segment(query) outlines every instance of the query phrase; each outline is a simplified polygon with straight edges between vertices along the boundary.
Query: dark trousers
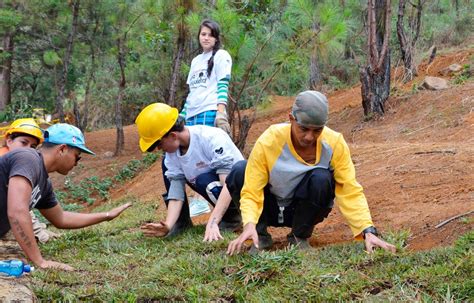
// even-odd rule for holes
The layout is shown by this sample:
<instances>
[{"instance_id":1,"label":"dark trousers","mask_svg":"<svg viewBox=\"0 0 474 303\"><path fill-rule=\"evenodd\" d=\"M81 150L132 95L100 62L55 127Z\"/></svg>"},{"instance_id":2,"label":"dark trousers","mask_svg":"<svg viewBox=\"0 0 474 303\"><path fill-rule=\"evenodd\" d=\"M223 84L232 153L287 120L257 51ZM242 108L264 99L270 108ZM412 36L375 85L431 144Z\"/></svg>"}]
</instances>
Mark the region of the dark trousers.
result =
<instances>
[{"instance_id":1,"label":"dark trousers","mask_svg":"<svg viewBox=\"0 0 474 303\"><path fill-rule=\"evenodd\" d=\"M187 183L194 191L198 193L214 206L214 208L222 189L222 186L219 182L219 177L215 171L213 171L202 174L197 177L195 184ZM222 218L221 222L234 223L240 223L241 221L240 209L236 204L231 201L229 206ZM187 196L185 192L185 200L176 224L185 224L190 222L190 216ZM170 185L170 180L164 175L167 169L164 163L164 158L162 164L162 172L166 190L168 192ZM163 196L166 206L168 205L167 193Z\"/></svg>"},{"instance_id":2,"label":"dark trousers","mask_svg":"<svg viewBox=\"0 0 474 303\"><path fill-rule=\"evenodd\" d=\"M321 168L316 168L307 172L302 180L297 186L291 204L284 209L283 214L283 222L279 222L278 217L281 212L275 196L270 192L268 184L264 189L263 211L259 219L257 226L257 232L263 236L268 236L267 226L282 226L291 227L293 235L299 238L309 238L313 231L315 225L323 221L329 214L333 206L335 195L335 183L333 174L330 170ZM232 196L232 200L239 205L240 197L240 193L244 183L245 171L247 161L243 160L235 164L226 181L227 186Z\"/></svg>"}]
</instances>

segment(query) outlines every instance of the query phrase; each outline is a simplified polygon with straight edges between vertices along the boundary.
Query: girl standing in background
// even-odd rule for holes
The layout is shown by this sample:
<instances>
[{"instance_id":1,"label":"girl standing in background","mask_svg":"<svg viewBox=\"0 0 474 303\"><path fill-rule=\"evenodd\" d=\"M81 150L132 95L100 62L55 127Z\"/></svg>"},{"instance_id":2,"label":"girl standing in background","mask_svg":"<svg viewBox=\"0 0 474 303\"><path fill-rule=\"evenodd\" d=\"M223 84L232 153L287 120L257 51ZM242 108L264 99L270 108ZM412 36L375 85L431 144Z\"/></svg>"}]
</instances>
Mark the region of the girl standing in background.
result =
<instances>
[{"instance_id":1,"label":"girl standing in background","mask_svg":"<svg viewBox=\"0 0 474 303\"><path fill-rule=\"evenodd\" d=\"M216 22L205 19L201 24L199 28L198 39L202 52L192 60L191 67L188 75L187 82L190 91L188 95L183 109L180 115L184 116L186 125L205 125L218 127L230 134L230 126L228 120L226 109L227 104L229 83L231 75L232 61L231 57L227 51L221 49L220 32L219 26ZM191 197L190 208L191 217L206 213L210 211L207 201L199 196Z\"/></svg>"}]
</instances>

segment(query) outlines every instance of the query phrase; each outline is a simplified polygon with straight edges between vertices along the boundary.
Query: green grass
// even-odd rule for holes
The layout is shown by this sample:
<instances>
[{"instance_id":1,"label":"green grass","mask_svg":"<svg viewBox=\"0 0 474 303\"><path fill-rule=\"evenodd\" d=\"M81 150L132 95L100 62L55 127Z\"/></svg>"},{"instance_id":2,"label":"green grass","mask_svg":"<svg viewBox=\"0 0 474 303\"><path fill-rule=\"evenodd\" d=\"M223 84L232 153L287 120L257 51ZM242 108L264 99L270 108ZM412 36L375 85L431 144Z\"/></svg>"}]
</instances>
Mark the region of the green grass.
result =
<instances>
[{"instance_id":1,"label":"green grass","mask_svg":"<svg viewBox=\"0 0 474 303\"><path fill-rule=\"evenodd\" d=\"M32 273L32 284L35 293L40 300L130 302L157 301L246 301L257 302L280 301L368 301L375 302L398 301L409 302L472 301L474 297L473 257L474 231L460 238L453 247L439 248L430 251L413 253L406 251L403 247L409 235L408 231L391 232L384 237L396 244L400 251L395 255L379 251L372 255L365 254L361 243L328 246L305 252L289 249L262 253L256 257L245 254L229 257L225 253L228 242L237 235L224 233L225 240L208 244L202 242L204 226L197 226L172 240L145 238L138 228L142 223L157 219L155 213L157 206L154 202L142 203L132 197L103 207L107 209L127 201L134 201L134 205L116 220L80 230L66 232L62 238L41 246L43 255L47 258L66 263L76 268L75 272L40 270Z\"/></svg>"}]
</instances>

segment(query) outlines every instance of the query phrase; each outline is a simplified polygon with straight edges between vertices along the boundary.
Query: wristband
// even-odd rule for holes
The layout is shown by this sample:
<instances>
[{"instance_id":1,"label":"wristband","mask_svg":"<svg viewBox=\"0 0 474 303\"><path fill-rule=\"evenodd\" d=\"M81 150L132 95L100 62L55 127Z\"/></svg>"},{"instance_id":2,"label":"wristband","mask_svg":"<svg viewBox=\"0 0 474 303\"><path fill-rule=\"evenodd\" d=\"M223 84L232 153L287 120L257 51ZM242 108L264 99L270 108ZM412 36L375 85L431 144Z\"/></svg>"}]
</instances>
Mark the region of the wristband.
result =
<instances>
[{"instance_id":1,"label":"wristband","mask_svg":"<svg viewBox=\"0 0 474 303\"><path fill-rule=\"evenodd\" d=\"M377 230L374 226L370 226L366 228L362 231L362 235L364 239L366 238L366 234L368 233L375 234L373 235L378 236L378 234Z\"/></svg>"}]
</instances>

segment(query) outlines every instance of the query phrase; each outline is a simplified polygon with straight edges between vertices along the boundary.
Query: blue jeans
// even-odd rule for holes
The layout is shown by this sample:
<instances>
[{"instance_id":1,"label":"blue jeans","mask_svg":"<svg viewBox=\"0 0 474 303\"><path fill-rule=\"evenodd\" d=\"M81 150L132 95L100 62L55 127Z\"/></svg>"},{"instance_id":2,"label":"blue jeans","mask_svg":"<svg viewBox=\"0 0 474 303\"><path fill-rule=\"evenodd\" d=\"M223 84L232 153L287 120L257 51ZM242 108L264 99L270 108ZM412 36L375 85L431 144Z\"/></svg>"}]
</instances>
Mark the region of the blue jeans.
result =
<instances>
[{"instance_id":1,"label":"blue jeans","mask_svg":"<svg viewBox=\"0 0 474 303\"><path fill-rule=\"evenodd\" d=\"M187 183L192 189L203 197L215 207L218 198L222 190L222 186L219 181L219 177L215 171L210 171L210 172L199 175L196 180L195 184ZM222 218L221 222L232 223L241 223L241 216L239 207L232 201L231 201L229 206ZM185 193L185 200L176 224L187 224L190 222L190 218L187 195ZM168 192L171 183L165 175L167 169L164 163L164 159L163 157L162 166L162 172L165 185L167 192ZM163 195L166 206L168 206L167 194Z\"/></svg>"}]
</instances>

